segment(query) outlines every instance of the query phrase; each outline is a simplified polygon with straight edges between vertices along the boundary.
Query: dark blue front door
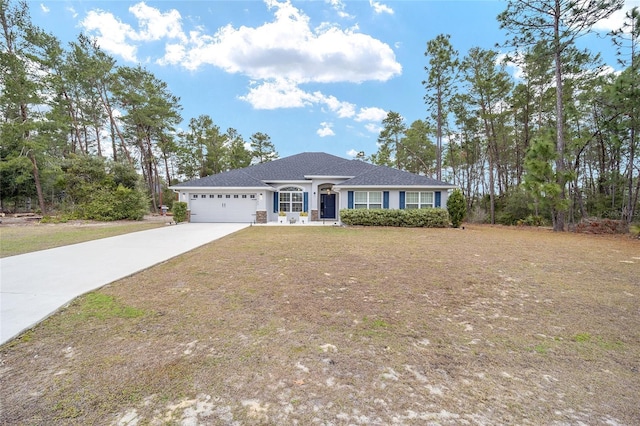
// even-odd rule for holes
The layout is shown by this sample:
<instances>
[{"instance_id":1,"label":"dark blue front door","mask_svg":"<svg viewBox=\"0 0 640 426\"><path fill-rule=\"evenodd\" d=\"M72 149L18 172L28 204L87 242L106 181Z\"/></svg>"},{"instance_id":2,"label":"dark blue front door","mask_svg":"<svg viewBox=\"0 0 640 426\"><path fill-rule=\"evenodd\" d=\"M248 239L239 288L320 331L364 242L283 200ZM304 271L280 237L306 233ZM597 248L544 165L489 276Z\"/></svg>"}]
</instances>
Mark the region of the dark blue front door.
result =
<instances>
[{"instance_id":1,"label":"dark blue front door","mask_svg":"<svg viewBox=\"0 0 640 426\"><path fill-rule=\"evenodd\" d=\"M336 198L336 194L321 194L320 205L321 215L320 219L335 219L336 217L335 202Z\"/></svg>"}]
</instances>

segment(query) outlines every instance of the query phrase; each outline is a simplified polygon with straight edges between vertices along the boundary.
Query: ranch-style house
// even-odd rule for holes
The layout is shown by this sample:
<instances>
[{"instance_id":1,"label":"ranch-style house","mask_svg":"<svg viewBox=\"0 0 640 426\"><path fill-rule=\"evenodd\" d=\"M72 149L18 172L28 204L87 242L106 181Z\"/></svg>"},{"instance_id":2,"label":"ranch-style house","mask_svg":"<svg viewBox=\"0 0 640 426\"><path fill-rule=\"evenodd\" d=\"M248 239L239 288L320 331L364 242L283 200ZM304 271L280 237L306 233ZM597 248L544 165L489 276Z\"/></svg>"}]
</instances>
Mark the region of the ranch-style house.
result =
<instances>
[{"instance_id":1,"label":"ranch-style house","mask_svg":"<svg viewBox=\"0 0 640 426\"><path fill-rule=\"evenodd\" d=\"M340 223L339 210L344 209L381 209L442 208L446 206L448 192L457 186L427 177L388 167L375 165L359 160L351 160L321 152L305 152L269 162L208 176L171 186L178 195L178 200L187 202L191 222L265 223L274 222L298 223L308 221L322 221L330 223Z\"/></svg>"}]
</instances>

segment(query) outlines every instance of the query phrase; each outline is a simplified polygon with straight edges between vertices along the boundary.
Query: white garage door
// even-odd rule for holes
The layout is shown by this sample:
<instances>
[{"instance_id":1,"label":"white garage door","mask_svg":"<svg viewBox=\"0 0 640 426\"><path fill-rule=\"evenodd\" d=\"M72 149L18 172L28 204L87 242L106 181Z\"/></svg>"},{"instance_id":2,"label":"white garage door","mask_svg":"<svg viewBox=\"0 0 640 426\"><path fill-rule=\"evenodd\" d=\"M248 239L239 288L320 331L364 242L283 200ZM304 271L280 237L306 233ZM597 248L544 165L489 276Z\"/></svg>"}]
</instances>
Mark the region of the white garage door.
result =
<instances>
[{"instance_id":1,"label":"white garage door","mask_svg":"<svg viewBox=\"0 0 640 426\"><path fill-rule=\"evenodd\" d=\"M255 194L190 194L191 221L201 223L205 222L250 223L255 221L255 215L257 202Z\"/></svg>"}]
</instances>

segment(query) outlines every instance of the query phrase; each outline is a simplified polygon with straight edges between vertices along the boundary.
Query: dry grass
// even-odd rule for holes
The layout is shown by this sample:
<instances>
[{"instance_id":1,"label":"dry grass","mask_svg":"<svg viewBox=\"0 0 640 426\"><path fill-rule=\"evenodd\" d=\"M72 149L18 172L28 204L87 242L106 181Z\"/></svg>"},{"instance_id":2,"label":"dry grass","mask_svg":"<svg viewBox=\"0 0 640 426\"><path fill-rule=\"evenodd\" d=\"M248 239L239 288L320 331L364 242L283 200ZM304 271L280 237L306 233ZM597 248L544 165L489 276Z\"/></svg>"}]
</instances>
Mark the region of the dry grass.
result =
<instances>
[{"instance_id":1,"label":"dry grass","mask_svg":"<svg viewBox=\"0 0 640 426\"><path fill-rule=\"evenodd\" d=\"M624 237L555 234L547 231L481 227L459 230L292 227L252 227L86 296L0 350L1 416L3 424L274 424L457 424L596 424L629 425L640 423L640 242Z\"/></svg>"},{"instance_id":2,"label":"dry grass","mask_svg":"<svg viewBox=\"0 0 640 426\"><path fill-rule=\"evenodd\" d=\"M108 237L164 226L165 219L160 218L160 220L147 220L138 222L130 221L99 222L89 221L72 221L67 223L49 224L31 223L16 220L12 223L5 218L0 229L0 257L5 257L58 247Z\"/></svg>"}]
</instances>

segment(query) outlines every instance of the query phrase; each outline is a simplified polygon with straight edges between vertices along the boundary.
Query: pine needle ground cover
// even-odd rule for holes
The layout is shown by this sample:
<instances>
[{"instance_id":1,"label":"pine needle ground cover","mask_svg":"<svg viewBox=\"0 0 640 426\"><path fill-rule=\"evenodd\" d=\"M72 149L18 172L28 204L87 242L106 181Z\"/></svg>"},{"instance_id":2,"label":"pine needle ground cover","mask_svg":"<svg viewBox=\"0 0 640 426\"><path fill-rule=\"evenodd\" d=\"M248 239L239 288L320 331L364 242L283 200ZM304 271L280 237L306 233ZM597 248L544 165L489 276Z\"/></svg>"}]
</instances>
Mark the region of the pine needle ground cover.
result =
<instances>
[{"instance_id":1,"label":"pine needle ground cover","mask_svg":"<svg viewBox=\"0 0 640 426\"><path fill-rule=\"evenodd\" d=\"M625 236L600 236L553 233L549 231L478 226L465 229L328 228L322 227L252 227L82 297L28 333L0 348L0 417L3 424L209 424L216 425L403 424L481 425L500 424L637 424L640 414L640 242Z\"/></svg>"}]
</instances>

